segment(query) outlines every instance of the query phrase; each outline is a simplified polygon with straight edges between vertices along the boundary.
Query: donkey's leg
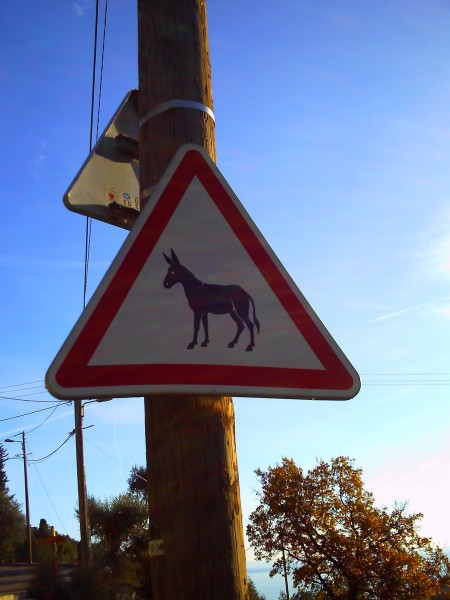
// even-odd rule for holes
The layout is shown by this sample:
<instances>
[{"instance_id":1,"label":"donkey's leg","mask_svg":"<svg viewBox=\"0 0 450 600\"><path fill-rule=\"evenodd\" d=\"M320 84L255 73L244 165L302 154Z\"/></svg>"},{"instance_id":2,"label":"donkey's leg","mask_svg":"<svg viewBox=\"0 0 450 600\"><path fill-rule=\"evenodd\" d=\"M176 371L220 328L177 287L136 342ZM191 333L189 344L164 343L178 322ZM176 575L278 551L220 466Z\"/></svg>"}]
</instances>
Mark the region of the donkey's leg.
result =
<instances>
[{"instance_id":1,"label":"donkey's leg","mask_svg":"<svg viewBox=\"0 0 450 600\"><path fill-rule=\"evenodd\" d=\"M207 313L203 313L201 318L202 320L205 337L204 340L201 345L202 347L206 347L207 346L209 342L208 323L208 313L206 312Z\"/></svg>"},{"instance_id":2,"label":"donkey's leg","mask_svg":"<svg viewBox=\"0 0 450 600\"><path fill-rule=\"evenodd\" d=\"M249 319L247 315L241 315L241 317L246 324L249 330L250 334L250 344L247 346L246 351L252 351L253 347L255 346L254 337L254 326L253 322Z\"/></svg>"},{"instance_id":3,"label":"donkey's leg","mask_svg":"<svg viewBox=\"0 0 450 600\"><path fill-rule=\"evenodd\" d=\"M240 335L244 329L244 326L242 320L234 310L231 310L230 313L229 313L231 317L235 322L237 326L237 331L235 336L233 340L228 344L228 348L233 348L237 342L240 336Z\"/></svg>"},{"instance_id":4,"label":"donkey's leg","mask_svg":"<svg viewBox=\"0 0 450 600\"><path fill-rule=\"evenodd\" d=\"M247 326L249 330L250 336L250 342L245 351L251 351L255 345L254 336L254 325L249 316L249 304L248 299L247 301L239 303L236 307L239 317Z\"/></svg>"},{"instance_id":5,"label":"donkey's leg","mask_svg":"<svg viewBox=\"0 0 450 600\"><path fill-rule=\"evenodd\" d=\"M193 349L197 344L197 340L200 321L201 314L199 313L194 312L194 333L192 341L187 347L187 349Z\"/></svg>"}]
</instances>

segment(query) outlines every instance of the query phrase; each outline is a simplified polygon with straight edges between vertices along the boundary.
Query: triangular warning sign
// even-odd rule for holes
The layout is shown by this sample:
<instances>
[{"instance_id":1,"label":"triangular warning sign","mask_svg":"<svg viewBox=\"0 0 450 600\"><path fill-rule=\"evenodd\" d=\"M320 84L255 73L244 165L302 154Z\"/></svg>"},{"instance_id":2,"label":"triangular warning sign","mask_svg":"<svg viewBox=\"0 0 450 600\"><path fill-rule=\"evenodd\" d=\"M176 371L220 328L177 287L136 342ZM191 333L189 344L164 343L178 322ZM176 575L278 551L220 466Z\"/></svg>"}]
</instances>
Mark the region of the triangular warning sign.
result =
<instances>
[{"instance_id":1,"label":"triangular warning sign","mask_svg":"<svg viewBox=\"0 0 450 600\"><path fill-rule=\"evenodd\" d=\"M50 367L46 379L47 389L58 398L122 397L155 394L212 394L261 397L335 399L349 399L359 391L359 377L278 260L210 158L200 147L189 145L180 149L92 298Z\"/></svg>"}]
</instances>

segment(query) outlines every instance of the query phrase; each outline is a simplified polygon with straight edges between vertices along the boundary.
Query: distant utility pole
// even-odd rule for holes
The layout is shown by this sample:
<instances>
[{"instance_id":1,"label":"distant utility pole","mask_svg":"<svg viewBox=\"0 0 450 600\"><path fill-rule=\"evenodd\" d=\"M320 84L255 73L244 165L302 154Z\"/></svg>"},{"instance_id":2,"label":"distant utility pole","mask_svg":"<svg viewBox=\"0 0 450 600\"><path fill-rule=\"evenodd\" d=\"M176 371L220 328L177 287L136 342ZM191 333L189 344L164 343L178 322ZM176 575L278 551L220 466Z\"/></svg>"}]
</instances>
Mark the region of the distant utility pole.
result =
<instances>
[{"instance_id":1,"label":"distant utility pole","mask_svg":"<svg viewBox=\"0 0 450 600\"><path fill-rule=\"evenodd\" d=\"M27 542L27 561L30 566L32 563L32 543L31 530L30 513L29 500L28 479L27 462L26 445L26 441L25 432L22 432L22 448L24 471L25 497L26 520ZM19 441L9 438L8 438L3 441L10 443L14 443Z\"/></svg>"},{"instance_id":2,"label":"distant utility pole","mask_svg":"<svg viewBox=\"0 0 450 600\"><path fill-rule=\"evenodd\" d=\"M233 400L228 397L204 396L151 396L145 398L146 444L149 485L149 505L152 540L163 540L156 546L162 550L151 558L151 574L154 600L181 598L185 600L244 600L248 598L242 518L235 438ZM205 0L138 0L139 93L140 97L140 184L142 201L147 200L178 148L187 142L203 146L212 158L216 159L215 137Z\"/></svg>"},{"instance_id":3,"label":"distant utility pole","mask_svg":"<svg viewBox=\"0 0 450 600\"><path fill-rule=\"evenodd\" d=\"M90 536L87 505L87 500L86 481L84 459L83 426L83 406L81 400L74 400L75 426L76 456L78 491L78 505L80 529L80 543L79 562L84 566L89 565L90 555Z\"/></svg>"},{"instance_id":4,"label":"distant utility pole","mask_svg":"<svg viewBox=\"0 0 450 600\"><path fill-rule=\"evenodd\" d=\"M27 544L28 564L32 564L32 544L31 533L30 512L29 503L28 482L27 461L25 432L22 432L22 446L24 466L25 495L26 509L27 538Z\"/></svg>"}]
</instances>

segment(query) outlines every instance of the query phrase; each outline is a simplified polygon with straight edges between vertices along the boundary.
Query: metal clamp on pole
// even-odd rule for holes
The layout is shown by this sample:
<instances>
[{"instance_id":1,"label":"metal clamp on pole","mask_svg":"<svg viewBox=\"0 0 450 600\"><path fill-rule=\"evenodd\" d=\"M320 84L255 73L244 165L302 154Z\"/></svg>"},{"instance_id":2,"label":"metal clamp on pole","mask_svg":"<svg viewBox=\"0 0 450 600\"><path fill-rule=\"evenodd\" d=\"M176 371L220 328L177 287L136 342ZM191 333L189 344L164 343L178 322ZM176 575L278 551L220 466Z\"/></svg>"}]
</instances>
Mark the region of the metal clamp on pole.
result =
<instances>
[{"instance_id":1,"label":"metal clamp on pole","mask_svg":"<svg viewBox=\"0 0 450 600\"><path fill-rule=\"evenodd\" d=\"M144 188L140 193L140 200L144 200L149 198L153 192L156 187L156 186L157 185L146 188Z\"/></svg>"},{"instance_id":2,"label":"metal clamp on pole","mask_svg":"<svg viewBox=\"0 0 450 600\"><path fill-rule=\"evenodd\" d=\"M215 121L214 113L210 108L200 102L176 99L172 99L160 104L156 106L140 119L139 125L142 126L153 118L169 110L177 108L184 108L198 110L207 114Z\"/></svg>"}]
</instances>

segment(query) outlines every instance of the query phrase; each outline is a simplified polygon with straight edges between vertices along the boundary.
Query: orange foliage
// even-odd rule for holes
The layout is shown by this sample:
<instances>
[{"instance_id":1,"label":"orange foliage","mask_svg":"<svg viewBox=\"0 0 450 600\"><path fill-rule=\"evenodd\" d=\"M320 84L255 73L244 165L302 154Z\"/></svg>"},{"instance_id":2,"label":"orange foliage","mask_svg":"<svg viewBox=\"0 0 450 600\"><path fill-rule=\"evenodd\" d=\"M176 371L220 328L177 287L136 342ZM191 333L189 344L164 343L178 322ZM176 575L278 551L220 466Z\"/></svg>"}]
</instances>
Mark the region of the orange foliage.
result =
<instances>
[{"instance_id":1,"label":"orange foliage","mask_svg":"<svg viewBox=\"0 0 450 600\"><path fill-rule=\"evenodd\" d=\"M295 586L301 591L315 593L317 598L358 600L368 598L382 600L428 600L440 592L444 583L449 581L450 566L447 556L427 538L418 535L417 526L423 515L419 513L408 515L405 503L395 505L393 509L376 508L372 494L364 489L361 469L355 468L352 460L339 456L328 463L319 460L316 467L306 473L290 459L283 458L282 463L263 471L258 469L256 473L262 487L258 494L260 503L250 516L247 534L258 559L274 560L271 574L283 572L281 552L284 547L288 570L292 573Z\"/></svg>"}]
</instances>

